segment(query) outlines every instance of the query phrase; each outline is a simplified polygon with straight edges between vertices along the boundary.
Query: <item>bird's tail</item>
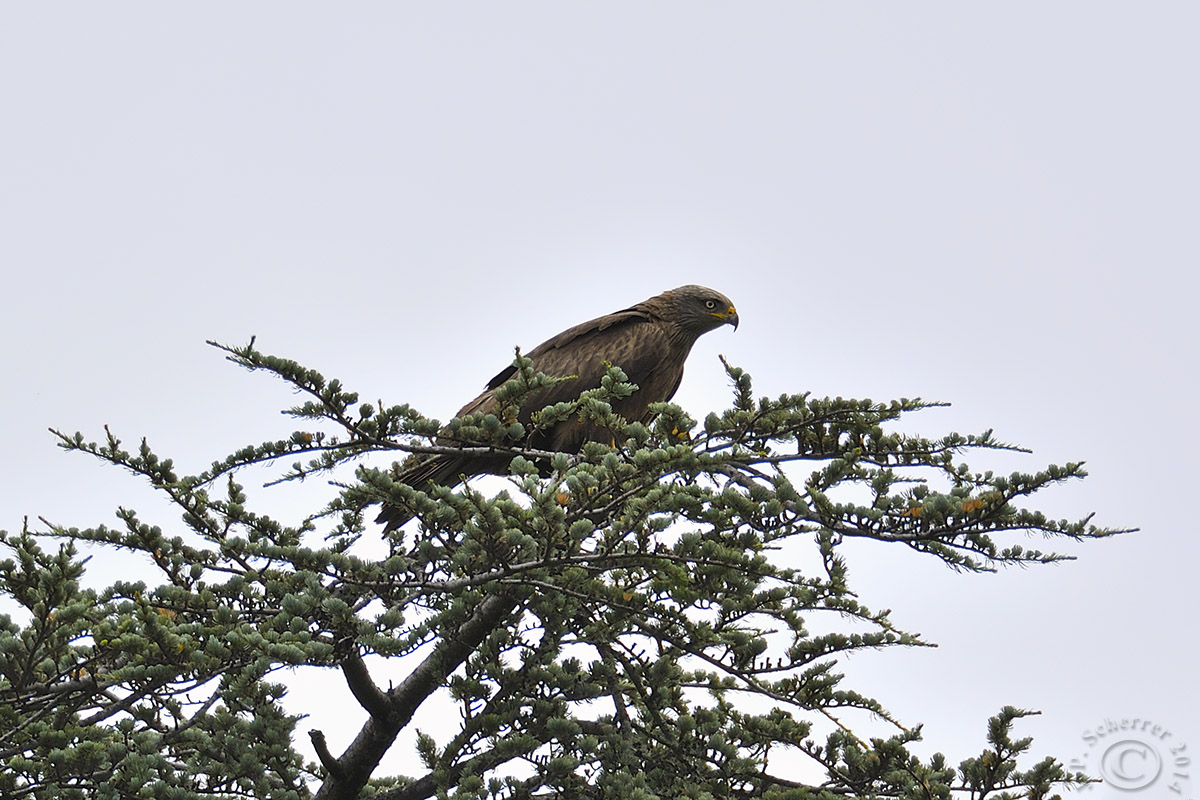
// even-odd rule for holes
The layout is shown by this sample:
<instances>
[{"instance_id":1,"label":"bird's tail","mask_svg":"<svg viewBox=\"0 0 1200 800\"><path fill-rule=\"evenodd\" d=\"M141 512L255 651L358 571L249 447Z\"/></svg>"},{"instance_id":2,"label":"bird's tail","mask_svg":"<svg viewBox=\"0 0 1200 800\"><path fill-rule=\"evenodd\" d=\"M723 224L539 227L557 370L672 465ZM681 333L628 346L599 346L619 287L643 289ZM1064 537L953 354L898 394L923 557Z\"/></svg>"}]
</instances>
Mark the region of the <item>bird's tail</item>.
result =
<instances>
[{"instance_id":1,"label":"bird's tail","mask_svg":"<svg viewBox=\"0 0 1200 800\"><path fill-rule=\"evenodd\" d=\"M380 512L375 519L376 523L384 524L384 534L400 527L410 520L413 515L409 510L401 506L388 504L384 504Z\"/></svg>"},{"instance_id":2,"label":"bird's tail","mask_svg":"<svg viewBox=\"0 0 1200 800\"><path fill-rule=\"evenodd\" d=\"M398 481L420 491L427 491L433 485L453 486L461 482L464 469L468 465L463 457L444 455L435 455L405 466L397 477ZM385 533L400 527L414 517L414 511L407 506L385 503L375 521L383 525Z\"/></svg>"}]
</instances>

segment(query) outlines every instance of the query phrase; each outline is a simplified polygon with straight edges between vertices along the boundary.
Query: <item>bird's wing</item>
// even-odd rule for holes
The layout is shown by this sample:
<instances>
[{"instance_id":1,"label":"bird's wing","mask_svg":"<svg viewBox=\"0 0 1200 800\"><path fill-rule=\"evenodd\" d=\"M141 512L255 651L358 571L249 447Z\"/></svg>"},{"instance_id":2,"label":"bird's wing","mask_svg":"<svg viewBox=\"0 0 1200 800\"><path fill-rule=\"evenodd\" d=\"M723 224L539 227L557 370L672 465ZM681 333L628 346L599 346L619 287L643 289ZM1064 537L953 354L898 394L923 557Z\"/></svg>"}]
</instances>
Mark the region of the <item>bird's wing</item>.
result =
<instances>
[{"instance_id":1,"label":"bird's wing","mask_svg":"<svg viewBox=\"0 0 1200 800\"><path fill-rule=\"evenodd\" d=\"M614 410L631 420L643 418L650 403L670 399L679 385L689 347L673 340L671 324L647 311L634 307L574 326L528 352L535 369L553 377L575 376L575 380L561 382L533 393L524 403L518 418L528 424L531 413L556 403L573 401L584 391L599 386L609 364L623 368L628 380L640 388L632 396L614 403ZM505 456L438 455L416 461L399 479L413 487L425 489L430 485L455 483L460 476L503 470L508 460ZM598 434L575 418L561 421L528 439L533 448L572 452ZM511 365L489 381L487 389L458 412L459 417L476 412L492 412L496 408L494 391L517 374ZM411 516L408 511L386 505L377 519L390 530L403 524Z\"/></svg>"},{"instance_id":2,"label":"bird's wing","mask_svg":"<svg viewBox=\"0 0 1200 800\"><path fill-rule=\"evenodd\" d=\"M638 310L628 310L608 315L574 327L543 343L528 353L535 369L552 377L575 376L575 380L562 382L536 392L525 402L522 416L552 404L576 399L580 392L599 386L608 364L622 367L630 381L639 386L639 405L644 408L647 403L669 398L679 384L682 364L677 365L667 327L662 321ZM474 412L494 410L494 391L516 375L515 367L510 366L493 378L484 392L461 409L458 416Z\"/></svg>"},{"instance_id":3,"label":"bird's wing","mask_svg":"<svg viewBox=\"0 0 1200 800\"><path fill-rule=\"evenodd\" d=\"M630 308L603 316L572 327L537 346L525 355L534 361L535 367L549 375L578 374L568 368L567 372L553 372L543 367L545 363L563 364L573 359L579 360L576 351L579 340L593 340L591 347L584 346L588 350L596 348L596 337L615 328L619 335L625 335L631 325L655 321L648 313L635 308ZM516 368L510 364L488 382L487 389L496 389L515 376Z\"/></svg>"}]
</instances>

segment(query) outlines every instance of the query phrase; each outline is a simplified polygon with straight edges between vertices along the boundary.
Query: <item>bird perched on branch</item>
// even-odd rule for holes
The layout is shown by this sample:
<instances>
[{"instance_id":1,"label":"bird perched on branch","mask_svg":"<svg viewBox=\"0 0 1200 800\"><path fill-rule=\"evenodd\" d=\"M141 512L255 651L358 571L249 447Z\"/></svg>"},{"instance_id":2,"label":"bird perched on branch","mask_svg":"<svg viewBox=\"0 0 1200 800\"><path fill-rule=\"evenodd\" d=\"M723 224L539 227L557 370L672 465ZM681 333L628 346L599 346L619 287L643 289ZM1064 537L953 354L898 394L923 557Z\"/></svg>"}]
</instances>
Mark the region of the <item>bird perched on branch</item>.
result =
<instances>
[{"instance_id":1,"label":"bird perched on branch","mask_svg":"<svg viewBox=\"0 0 1200 800\"><path fill-rule=\"evenodd\" d=\"M532 413L550 405L577 399L583 391L599 387L608 365L620 367L639 391L612 403L613 411L630 421L648 421L650 404L670 400L681 383L686 358L700 336L725 324L737 327L739 320L735 307L725 295L703 286L689 285L664 292L628 308L576 325L541 344L527 354L535 370L552 377L576 377L534 391L524 402L516 419L527 427ZM509 457L458 453L414 457L402 467L397 479L422 491L433 484L450 485L470 476L505 471ZM575 453L595 434L575 416L548 427L532 431L523 443L531 449ZM499 406L495 391L516 375L516 367L511 365L491 379L483 393L460 409L456 417L474 413L494 413ZM386 524L385 531L397 528L411 517L409 510L386 504L375 521ZM457 444L439 439L439 444Z\"/></svg>"}]
</instances>

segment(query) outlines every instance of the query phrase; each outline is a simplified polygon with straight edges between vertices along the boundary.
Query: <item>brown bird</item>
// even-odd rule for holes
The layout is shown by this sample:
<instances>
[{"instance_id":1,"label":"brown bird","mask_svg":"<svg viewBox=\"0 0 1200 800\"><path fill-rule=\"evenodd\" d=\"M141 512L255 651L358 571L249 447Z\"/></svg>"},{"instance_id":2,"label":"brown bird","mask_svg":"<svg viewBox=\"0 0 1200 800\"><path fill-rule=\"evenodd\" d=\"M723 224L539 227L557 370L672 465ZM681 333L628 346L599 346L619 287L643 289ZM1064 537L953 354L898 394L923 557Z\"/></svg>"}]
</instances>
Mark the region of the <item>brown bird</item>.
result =
<instances>
[{"instance_id":1,"label":"brown bird","mask_svg":"<svg viewBox=\"0 0 1200 800\"><path fill-rule=\"evenodd\" d=\"M516 420L528 427L532 413L552 404L576 400L583 391L599 387L608 363L621 368L638 389L629 397L612 401L613 411L630 421L649 421L649 404L670 400L680 385L687 356L698 337L727 323L736 329L739 321L735 307L725 295L703 286L689 285L662 293L629 308L577 325L542 343L527 354L535 370L552 377L575 376L575 380L565 381L533 392L524 402ZM511 457L458 454L441 454L411 458L401 469L398 480L423 491L433 484L452 485L469 476L505 471ZM533 431L523 443L531 449L575 453L596 434L574 416L544 429ZM460 409L456 416L497 411L496 390L516 375L516 368L511 365L491 379L483 393ZM386 504L375 521L386 524L385 530L395 529L412 517L409 510ZM456 442L438 439L439 444L454 446Z\"/></svg>"}]
</instances>

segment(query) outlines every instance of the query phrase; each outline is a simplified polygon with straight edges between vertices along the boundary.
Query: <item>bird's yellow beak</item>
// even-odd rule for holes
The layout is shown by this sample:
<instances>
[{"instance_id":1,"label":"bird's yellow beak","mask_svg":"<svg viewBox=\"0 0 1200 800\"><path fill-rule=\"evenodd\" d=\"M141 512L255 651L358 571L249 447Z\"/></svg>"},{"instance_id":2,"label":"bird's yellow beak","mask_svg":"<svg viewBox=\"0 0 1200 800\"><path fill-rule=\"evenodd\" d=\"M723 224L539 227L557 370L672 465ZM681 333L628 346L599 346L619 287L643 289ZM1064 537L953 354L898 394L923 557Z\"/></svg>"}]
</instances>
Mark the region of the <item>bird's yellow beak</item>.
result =
<instances>
[{"instance_id":1,"label":"bird's yellow beak","mask_svg":"<svg viewBox=\"0 0 1200 800\"><path fill-rule=\"evenodd\" d=\"M739 321L735 306L730 305L727 310L711 312L712 314L726 324L732 325L736 331Z\"/></svg>"}]
</instances>

